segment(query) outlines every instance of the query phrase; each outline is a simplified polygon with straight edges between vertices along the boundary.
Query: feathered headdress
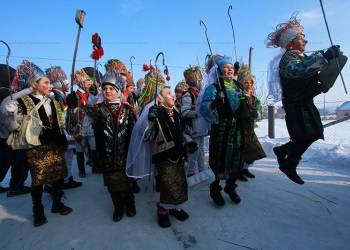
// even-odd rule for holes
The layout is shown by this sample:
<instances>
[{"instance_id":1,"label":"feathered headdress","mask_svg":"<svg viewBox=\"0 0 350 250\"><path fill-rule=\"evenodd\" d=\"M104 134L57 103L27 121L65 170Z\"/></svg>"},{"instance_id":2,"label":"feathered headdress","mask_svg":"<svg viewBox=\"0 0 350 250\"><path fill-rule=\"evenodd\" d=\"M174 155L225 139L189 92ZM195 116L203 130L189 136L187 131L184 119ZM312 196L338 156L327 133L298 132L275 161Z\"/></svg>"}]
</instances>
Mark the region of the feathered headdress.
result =
<instances>
[{"instance_id":1,"label":"feathered headdress","mask_svg":"<svg viewBox=\"0 0 350 250\"><path fill-rule=\"evenodd\" d=\"M13 86L16 91L24 89L28 87L28 83L36 82L37 81L43 77L46 76L44 72L33 62L27 60L23 60L22 64L17 67L16 70L13 82L12 83Z\"/></svg>"}]
</instances>

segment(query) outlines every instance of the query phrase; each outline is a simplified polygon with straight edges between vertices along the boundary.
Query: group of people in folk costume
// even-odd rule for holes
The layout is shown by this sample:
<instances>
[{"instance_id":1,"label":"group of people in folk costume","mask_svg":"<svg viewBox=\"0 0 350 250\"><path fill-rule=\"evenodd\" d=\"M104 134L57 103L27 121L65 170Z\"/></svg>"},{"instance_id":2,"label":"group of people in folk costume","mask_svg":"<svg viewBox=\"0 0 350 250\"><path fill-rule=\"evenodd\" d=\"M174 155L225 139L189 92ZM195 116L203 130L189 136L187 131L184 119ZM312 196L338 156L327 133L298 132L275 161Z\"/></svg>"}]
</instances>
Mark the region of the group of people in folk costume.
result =
<instances>
[{"instance_id":1,"label":"group of people in folk costume","mask_svg":"<svg viewBox=\"0 0 350 250\"><path fill-rule=\"evenodd\" d=\"M190 67L184 71L184 79L175 88L176 100L162 73L151 65L144 65L145 77L137 82L137 90L134 94L135 85L132 77L121 60L111 59L105 64L106 72L101 81L101 89L95 86L94 91L89 90L97 82L82 69L75 72L73 81L80 87L67 96L69 85L66 75L60 67L52 67L44 73L35 63L26 60L16 69L13 84L16 91L13 95L13 100L6 98L1 102L1 152L12 150L4 144L9 134L20 127L24 116L43 100L44 104L38 110L36 115L43 123L43 129L39 138L42 145L20 152L29 168L32 180L31 188L25 191L31 193L33 204L34 226L39 227L47 222L42 201L43 185L48 183L53 200L51 212L66 215L74 210L61 202L64 186L78 187L83 183L74 181L71 172L73 149L66 143L74 138L79 175L82 179L86 176L84 155L87 142L91 150L89 159L95 173L102 172L103 180L114 206L113 221L121 221L125 212L130 218L136 215L135 193L136 180L150 175L156 177L160 198L156 204L158 225L163 228L171 226L169 214L182 221L190 217L183 209L188 197L187 179L204 170L204 137L209 135L209 165L214 175L214 181L209 185L211 199L218 206L224 206L226 202L221 193L222 189L235 204L242 201L236 191L238 181L256 177L247 169L250 165L266 156L254 132L261 105L255 91L255 79L248 67L244 65L239 69L238 63L233 64L230 58L225 55L216 54L210 57L205 66L205 82L200 67ZM304 184L296 170L302 155L312 142L323 137L323 130L319 114L313 102L314 96L329 89L318 82L317 73L329 64L330 60L339 56L339 46L332 46L326 52L321 51L308 56L304 54L306 45L305 35L299 22L295 18L277 26L275 31L268 36L267 46L282 48L278 61L279 70L273 72L279 80L274 88L281 88L283 106L286 112L286 122L291 141L274 149L280 170L296 183ZM223 179L226 183L223 189L220 184ZM185 160L189 164L186 171Z\"/></svg>"}]
</instances>

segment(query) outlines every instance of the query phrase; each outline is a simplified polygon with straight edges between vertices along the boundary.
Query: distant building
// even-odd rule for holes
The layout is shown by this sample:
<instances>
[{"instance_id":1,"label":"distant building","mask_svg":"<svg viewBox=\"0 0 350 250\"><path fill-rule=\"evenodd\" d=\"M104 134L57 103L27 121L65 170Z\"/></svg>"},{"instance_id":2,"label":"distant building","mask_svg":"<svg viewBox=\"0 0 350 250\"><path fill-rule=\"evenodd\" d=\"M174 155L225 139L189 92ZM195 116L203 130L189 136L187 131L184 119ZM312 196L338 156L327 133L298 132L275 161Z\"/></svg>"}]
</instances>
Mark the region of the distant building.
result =
<instances>
[{"instance_id":1,"label":"distant building","mask_svg":"<svg viewBox=\"0 0 350 250\"><path fill-rule=\"evenodd\" d=\"M336 109L336 114L337 120L348 116L350 115L350 101L346 101L348 102L344 102L340 107Z\"/></svg>"}]
</instances>

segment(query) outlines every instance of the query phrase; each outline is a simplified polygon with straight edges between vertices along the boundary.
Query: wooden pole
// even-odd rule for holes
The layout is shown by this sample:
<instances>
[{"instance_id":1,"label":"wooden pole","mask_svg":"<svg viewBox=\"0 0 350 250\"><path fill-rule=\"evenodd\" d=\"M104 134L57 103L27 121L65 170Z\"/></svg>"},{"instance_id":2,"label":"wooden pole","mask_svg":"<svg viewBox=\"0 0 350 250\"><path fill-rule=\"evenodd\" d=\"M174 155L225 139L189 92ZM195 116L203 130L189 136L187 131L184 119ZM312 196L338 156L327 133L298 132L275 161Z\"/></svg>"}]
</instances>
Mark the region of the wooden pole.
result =
<instances>
[{"instance_id":1,"label":"wooden pole","mask_svg":"<svg viewBox=\"0 0 350 250\"><path fill-rule=\"evenodd\" d=\"M268 137L271 139L275 139L275 108L274 106L268 106Z\"/></svg>"}]
</instances>

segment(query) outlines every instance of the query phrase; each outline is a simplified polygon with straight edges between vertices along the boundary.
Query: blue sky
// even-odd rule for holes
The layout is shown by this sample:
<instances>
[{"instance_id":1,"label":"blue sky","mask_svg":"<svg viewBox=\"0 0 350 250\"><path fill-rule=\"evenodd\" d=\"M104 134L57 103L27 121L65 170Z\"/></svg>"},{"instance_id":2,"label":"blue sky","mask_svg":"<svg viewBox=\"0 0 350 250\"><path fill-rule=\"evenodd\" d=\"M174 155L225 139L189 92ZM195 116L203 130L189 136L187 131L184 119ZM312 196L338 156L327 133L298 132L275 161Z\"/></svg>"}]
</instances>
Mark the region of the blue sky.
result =
<instances>
[{"instance_id":1,"label":"blue sky","mask_svg":"<svg viewBox=\"0 0 350 250\"><path fill-rule=\"evenodd\" d=\"M330 44L319 1L315 0L272 0L260 1L256 0L236 1L160 1L153 0L143 1L139 0L101 1L20 1L7 1L2 7L0 39L8 43L11 48L10 66L15 68L24 58L36 62L43 70L53 65L61 66L67 74L71 74L72 62L78 27L75 21L75 11L79 9L87 12L81 33L75 69L93 65L93 61L90 57L92 50L91 36L96 32L100 35L105 54L98 62L104 65L108 59L117 58L124 62L130 70L130 57L136 57L132 61L135 81L144 76L141 65L153 59L153 65L158 52L164 52L165 62L168 66L171 78L170 84L173 88L183 77L182 72L190 65L204 64L204 59L209 50L206 39L204 26L200 26L200 19L206 24L213 53L227 54L235 59L233 37L227 9L231 4L233 8L230 12L235 32L237 57L248 63L249 47L253 46L252 59L253 72L259 80L258 85L266 85L266 70L270 55L276 50L265 48L264 40L277 24L288 20L294 11L299 11L298 17L304 27L308 42L307 50L317 50L329 48ZM341 45L341 49L345 55L350 55L350 0L324 0L323 3L333 43ZM334 87L326 95L327 100L346 101L350 99L345 93L339 77ZM343 74L348 91L350 92L350 62L343 68ZM7 49L2 43L0 47L0 63L6 63ZM158 61L158 68L163 69L161 56ZM100 72L105 73L104 67L99 66ZM315 101L323 101L322 94Z\"/></svg>"}]
</instances>

